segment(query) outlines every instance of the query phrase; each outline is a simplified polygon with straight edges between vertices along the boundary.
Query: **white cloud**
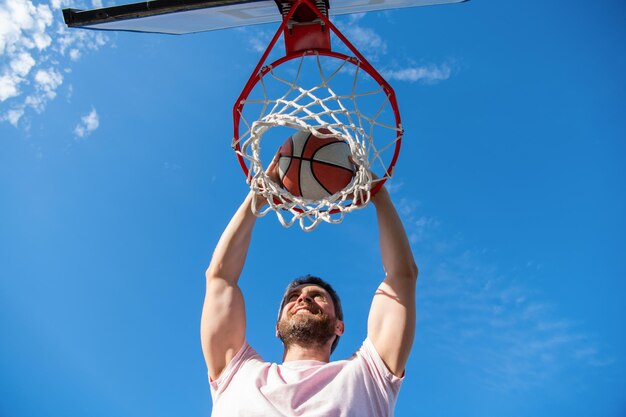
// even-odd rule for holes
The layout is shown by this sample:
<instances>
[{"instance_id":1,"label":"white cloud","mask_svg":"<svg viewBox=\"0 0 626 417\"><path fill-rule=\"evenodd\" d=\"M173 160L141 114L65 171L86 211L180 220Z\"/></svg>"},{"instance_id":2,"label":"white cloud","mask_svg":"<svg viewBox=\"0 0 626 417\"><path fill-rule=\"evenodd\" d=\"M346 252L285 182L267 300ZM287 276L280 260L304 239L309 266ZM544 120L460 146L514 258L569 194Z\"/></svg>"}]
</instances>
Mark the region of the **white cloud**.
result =
<instances>
[{"instance_id":1,"label":"white cloud","mask_svg":"<svg viewBox=\"0 0 626 417\"><path fill-rule=\"evenodd\" d=\"M5 0L0 6L0 19L3 23L0 27L0 54L8 53L10 55L21 52L23 48L27 49L38 48L39 50L44 49L50 44L50 36L46 35L46 30L52 23L53 19L51 10L48 5L44 4L34 6L32 2L24 0Z\"/></svg>"},{"instance_id":2,"label":"white cloud","mask_svg":"<svg viewBox=\"0 0 626 417\"><path fill-rule=\"evenodd\" d=\"M427 84L433 84L450 78L452 72L450 66L445 63L439 66L435 65L418 66L396 69L397 70L385 69L381 70L381 75L388 80L392 80L414 82L420 81Z\"/></svg>"},{"instance_id":3,"label":"white cloud","mask_svg":"<svg viewBox=\"0 0 626 417\"><path fill-rule=\"evenodd\" d=\"M413 244L424 240L430 235L430 231L438 227L438 221L431 217L422 216L414 221L411 229L410 240Z\"/></svg>"},{"instance_id":4,"label":"white cloud","mask_svg":"<svg viewBox=\"0 0 626 417\"><path fill-rule=\"evenodd\" d=\"M249 49L256 53L263 53L266 49L274 34L274 32L270 31L262 30L256 27L252 28L248 27L241 27L237 28L234 28L233 31L238 32L242 34L246 37L246 41ZM274 50L281 50L278 46L278 48L275 47Z\"/></svg>"},{"instance_id":5,"label":"white cloud","mask_svg":"<svg viewBox=\"0 0 626 417\"><path fill-rule=\"evenodd\" d=\"M10 66L16 75L23 77L27 76L30 71L35 64L35 60L32 57L28 52L21 52L11 61Z\"/></svg>"},{"instance_id":6,"label":"white cloud","mask_svg":"<svg viewBox=\"0 0 626 417\"><path fill-rule=\"evenodd\" d=\"M89 135L99 127L99 117L94 107L90 113L82 117L80 123L75 127L74 132L77 138L83 138Z\"/></svg>"},{"instance_id":7,"label":"white cloud","mask_svg":"<svg viewBox=\"0 0 626 417\"><path fill-rule=\"evenodd\" d=\"M48 102L54 99L64 80L62 73L70 73L69 65L83 56L85 50L96 50L106 44L108 38L104 34L85 30L67 29L62 19L61 8L70 5L68 0L53 0L49 3L34 4L29 0L1 0L0 5L0 59L7 64L0 64L0 121L6 121L17 127L21 120L31 111L39 113L43 112ZM87 8L89 5L72 2L72 7ZM98 0L94 0L92 4L98 7L103 4Z\"/></svg>"},{"instance_id":8,"label":"white cloud","mask_svg":"<svg viewBox=\"0 0 626 417\"><path fill-rule=\"evenodd\" d=\"M385 55L387 52L387 44L380 35L373 30L374 29L364 27L354 24L344 28L343 32L348 39L359 51L370 59L376 61L380 55Z\"/></svg>"},{"instance_id":9,"label":"white cloud","mask_svg":"<svg viewBox=\"0 0 626 417\"><path fill-rule=\"evenodd\" d=\"M19 108L17 109L11 109L7 111L4 115L0 116L0 120L3 121L7 121L14 126L17 127L19 121L23 115L24 114L24 110L23 108Z\"/></svg>"},{"instance_id":10,"label":"white cloud","mask_svg":"<svg viewBox=\"0 0 626 417\"><path fill-rule=\"evenodd\" d=\"M52 39L48 34L44 33L37 33L33 35L33 41L35 42L35 46L41 51L47 48L52 43Z\"/></svg>"},{"instance_id":11,"label":"white cloud","mask_svg":"<svg viewBox=\"0 0 626 417\"><path fill-rule=\"evenodd\" d=\"M355 47L371 62L376 62L383 55L387 54L388 47L386 41L374 29L361 25L360 22L366 14L361 13L359 14L354 14L343 17L335 22L338 28ZM346 47L341 42L337 40L337 46L342 52L352 54L348 52Z\"/></svg>"},{"instance_id":12,"label":"white cloud","mask_svg":"<svg viewBox=\"0 0 626 417\"><path fill-rule=\"evenodd\" d=\"M355 13L347 15L347 19L350 25L352 25L359 21L364 17L366 16L366 13Z\"/></svg>"},{"instance_id":13,"label":"white cloud","mask_svg":"<svg viewBox=\"0 0 626 417\"><path fill-rule=\"evenodd\" d=\"M81 54L79 49L74 48L70 50L69 55L69 56L72 61L76 61L80 58Z\"/></svg>"},{"instance_id":14,"label":"white cloud","mask_svg":"<svg viewBox=\"0 0 626 417\"><path fill-rule=\"evenodd\" d=\"M387 189L390 194L392 194L396 193L400 191L404 185L403 181L399 179L392 179L390 180L385 182L385 188Z\"/></svg>"},{"instance_id":15,"label":"white cloud","mask_svg":"<svg viewBox=\"0 0 626 417\"><path fill-rule=\"evenodd\" d=\"M21 78L12 74L6 74L1 76L0 77L0 101L4 101L12 97L19 95L19 91L18 87L22 80Z\"/></svg>"},{"instance_id":16,"label":"white cloud","mask_svg":"<svg viewBox=\"0 0 626 417\"><path fill-rule=\"evenodd\" d=\"M402 57L394 59L395 64L389 64L389 60L387 56L389 47L385 39L374 30L361 24L364 14L351 15L339 20L337 24L348 39L368 60L374 63L381 75L389 81L420 82L427 84L434 84L449 79L452 74L452 68L447 62L439 65L431 64L421 65L397 63L398 60L408 60ZM342 45L336 45L341 49L348 49L342 47ZM384 64L378 64L383 60ZM384 61L381 57L385 56Z\"/></svg>"},{"instance_id":17,"label":"white cloud","mask_svg":"<svg viewBox=\"0 0 626 417\"><path fill-rule=\"evenodd\" d=\"M265 51L267 47L267 43L257 37L252 37L248 38L249 44L251 49L256 52L261 53Z\"/></svg>"},{"instance_id":18,"label":"white cloud","mask_svg":"<svg viewBox=\"0 0 626 417\"><path fill-rule=\"evenodd\" d=\"M63 76L53 68L50 68L46 70L38 70L35 75L34 79L36 83L39 90L43 92L47 98L52 99L56 96L56 91L57 87L61 84L63 80Z\"/></svg>"}]
</instances>

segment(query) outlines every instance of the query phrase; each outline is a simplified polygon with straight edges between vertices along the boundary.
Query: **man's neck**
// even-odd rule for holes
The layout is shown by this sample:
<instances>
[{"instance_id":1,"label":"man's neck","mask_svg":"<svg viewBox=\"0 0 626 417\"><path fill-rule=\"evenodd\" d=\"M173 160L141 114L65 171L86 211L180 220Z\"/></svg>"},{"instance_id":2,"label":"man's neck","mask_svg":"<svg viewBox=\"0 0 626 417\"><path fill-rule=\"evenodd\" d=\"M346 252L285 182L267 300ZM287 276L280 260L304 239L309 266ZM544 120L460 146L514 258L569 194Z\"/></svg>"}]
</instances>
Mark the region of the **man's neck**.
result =
<instances>
[{"instance_id":1,"label":"man's neck","mask_svg":"<svg viewBox=\"0 0 626 417\"><path fill-rule=\"evenodd\" d=\"M283 362L302 360L314 360L324 362L330 362L330 346L301 346L293 343L289 348L285 350L283 357Z\"/></svg>"}]
</instances>

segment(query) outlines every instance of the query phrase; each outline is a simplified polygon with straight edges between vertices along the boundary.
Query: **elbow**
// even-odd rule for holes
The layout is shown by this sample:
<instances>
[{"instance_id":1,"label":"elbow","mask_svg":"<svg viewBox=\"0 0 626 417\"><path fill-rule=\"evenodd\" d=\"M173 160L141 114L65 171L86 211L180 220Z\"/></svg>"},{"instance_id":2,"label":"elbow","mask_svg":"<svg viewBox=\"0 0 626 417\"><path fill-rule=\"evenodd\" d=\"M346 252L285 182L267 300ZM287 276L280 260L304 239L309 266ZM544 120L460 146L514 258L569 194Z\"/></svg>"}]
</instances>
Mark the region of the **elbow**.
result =
<instances>
[{"instance_id":1,"label":"elbow","mask_svg":"<svg viewBox=\"0 0 626 417\"><path fill-rule=\"evenodd\" d=\"M387 276L402 278L408 280L417 281L418 273L419 271L417 265L412 258L402 265L397 265L396 268L391 268L385 271Z\"/></svg>"},{"instance_id":2,"label":"elbow","mask_svg":"<svg viewBox=\"0 0 626 417\"><path fill-rule=\"evenodd\" d=\"M213 263L211 263L207 269L205 273L206 280L214 278L219 276L219 272L221 268Z\"/></svg>"},{"instance_id":3,"label":"elbow","mask_svg":"<svg viewBox=\"0 0 626 417\"><path fill-rule=\"evenodd\" d=\"M220 281L224 281L231 284L236 284L238 280L239 274L234 273L231 269L225 267L223 263L212 263L207 269L205 273L207 284L213 282Z\"/></svg>"},{"instance_id":4,"label":"elbow","mask_svg":"<svg viewBox=\"0 0 626 417\"><path fill-rule=\"evenodd\" d=\"M401 274L403 276L410 280L416 281L419 273L418 267L415 261L411 256L407 261L406 265L404 265L403 270Z\"/></svg>"},{"instance_id":5,"label":"elbow","mask_svg":"<svg viewBox=\"0 0 626 417\"><path fill-rule=\"evenodd\" d=\"M413 257L414 256L408 256L406 260L402 266L402 270L400 273L400 275L408 279L416 281L419 273L418 267Z\"/></svg>"},{"instance_id":6,"label":"elbow","mask_svg":"<svg viewBox=\"0 0 626 417\"><path fill-rule=\"evenodd\" d=\"M414 260L412 259L410 263L409 270L409 278L416 281L418 277L419 271L418 267Z\"/></svg>"}]
</instances>

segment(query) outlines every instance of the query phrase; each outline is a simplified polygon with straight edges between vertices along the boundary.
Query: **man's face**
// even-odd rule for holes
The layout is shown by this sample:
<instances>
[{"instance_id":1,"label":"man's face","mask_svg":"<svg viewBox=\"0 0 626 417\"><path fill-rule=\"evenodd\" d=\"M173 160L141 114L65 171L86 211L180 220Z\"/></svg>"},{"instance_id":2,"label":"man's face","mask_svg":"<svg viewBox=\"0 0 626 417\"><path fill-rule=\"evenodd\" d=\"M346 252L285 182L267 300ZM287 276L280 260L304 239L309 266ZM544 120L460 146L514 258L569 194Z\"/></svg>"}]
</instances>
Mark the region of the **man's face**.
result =
<instances>
[{"instance_id":1,"label":"man's face","mask_svg":"<svg viewBox=\"0 0 626 417\"><path fill-rule=\"evenodd\" d=\"M343 323L336 318L333 300L326 290L316 285L305 284L293 289L286 297L279 322L277 326L277 334L287 347L294 343L306 346L322 346L335 336L339 336L343 331Z\"/></svg>"}]
</instances>

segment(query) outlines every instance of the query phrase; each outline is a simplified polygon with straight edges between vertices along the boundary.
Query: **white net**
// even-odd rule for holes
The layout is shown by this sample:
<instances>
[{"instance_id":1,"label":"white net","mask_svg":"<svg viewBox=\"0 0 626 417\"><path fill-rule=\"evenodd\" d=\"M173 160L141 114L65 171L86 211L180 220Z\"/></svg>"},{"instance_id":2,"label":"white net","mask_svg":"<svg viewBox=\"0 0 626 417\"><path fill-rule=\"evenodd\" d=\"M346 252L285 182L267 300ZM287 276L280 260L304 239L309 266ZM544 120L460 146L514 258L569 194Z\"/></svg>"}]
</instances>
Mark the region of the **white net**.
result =
<instances>
[{"instance_id":1,"label":"white net","mask_svg":"<svg viewBox=\"0 0 626 417\"><path fill-rule=\"evenodd\" d=\"M303 230L310 231L322 222L340 223L346 213L365 206L376 183L391 178L390 166L397 155L396 146L403 133L389 99L389 92L367 73L356 58L341 55L331 56L315 54L306 54L273 67L269 66L262 69L260 78L248 96L235 110L240 114L238 135L233 142L234 150L245 160L249 171L248 182L256 198L264 198L268 203L267 208L254 213L260 217L274 209L282 225L288 227L297 222ZM271 179L265 171L282 143L297 131L307 131L321 138L336 137L348 143L357 169L353 178L343 190L320 200L310 200L294 195Z\"/></svg>"}]
</instances>

